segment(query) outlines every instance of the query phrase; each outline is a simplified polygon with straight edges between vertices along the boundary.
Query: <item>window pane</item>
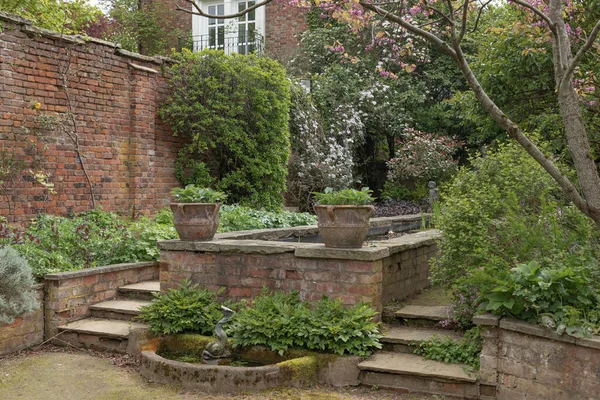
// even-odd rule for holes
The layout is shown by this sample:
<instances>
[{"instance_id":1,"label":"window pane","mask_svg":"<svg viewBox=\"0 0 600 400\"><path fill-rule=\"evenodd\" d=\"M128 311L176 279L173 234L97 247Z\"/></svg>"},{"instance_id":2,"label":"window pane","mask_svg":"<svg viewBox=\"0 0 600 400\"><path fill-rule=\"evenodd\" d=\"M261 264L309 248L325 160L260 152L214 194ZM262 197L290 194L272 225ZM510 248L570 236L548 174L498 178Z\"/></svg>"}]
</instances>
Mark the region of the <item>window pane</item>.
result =
<instances>
[{"instance_id":1,"label":"window pane","mask_svg":"<svg viewBox=\"0 0 600 400\"><path fill-rule=\"evenodd\" d=\"M218 11L217 15L224 15L224 6L225 5L221 4L217 6L217 13Z\"/></svg>"},{"instance_id":2,"label":"window pane","mask_svg":"<svg viewBox=\"0 0 600 400\"><path fill-rule=\"evenodd\" d=\"M256 10L251 10L253 11L248 12L247 17L249 21L255 21L256 19ZM253 2L249 2L249 6L254 5L250 3L255 3Z\"/></svg>"},{"instance_id":3,"label":"window pane","mask_svg":"<svg viewBox=\"0 0 600 400\"><path fill-rule=\"evenodd\" d=\"M212 28L209 28L209 43L208 43L210 47L214 47L216 42L216 30L214 27L210 27Z\"/></svg>"},{"instance_id":4,"label":"window pane","mask_svg":"<svg viewBox=\"0 0 600 400\"><path fill-rule=\"evenodd\" d=\"M224 48L224 26L219 26L218 29L218 48Z\"/></svg>"},{"instance_id":5,"label":"window pane","mask_svg":"<svg viewBox=\"0 0 600 400\"><path fill-rule=\"evenodd\" d=\"M245 2L242 2L238 3L238 12L240 12L246 9ZM245 21L247 16L243 15L238 18L238 20L241 22Z\"/></svg>"}]
</instances>

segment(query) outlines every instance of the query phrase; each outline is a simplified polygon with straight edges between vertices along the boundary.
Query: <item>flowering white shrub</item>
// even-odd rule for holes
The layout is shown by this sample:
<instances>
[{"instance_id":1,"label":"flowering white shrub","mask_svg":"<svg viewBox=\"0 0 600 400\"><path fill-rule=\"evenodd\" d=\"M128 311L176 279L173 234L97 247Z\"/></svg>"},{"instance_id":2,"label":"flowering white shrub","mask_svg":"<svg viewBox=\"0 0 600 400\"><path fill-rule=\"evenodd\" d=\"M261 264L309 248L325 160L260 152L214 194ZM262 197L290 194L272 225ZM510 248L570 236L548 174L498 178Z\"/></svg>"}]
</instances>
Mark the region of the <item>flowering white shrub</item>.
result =
<instances>
[{"instance_id":1,"label":"flowering white shrub","mask_svg":"<svg viewBox=\"0 0 600 400\"><path fill-rule=\"evenodd\" d=\"M335 120L330 123L326 122L309 97L302 88L294 87L292 95L292 107L290 121L290 129L292 148L289 164L288 189L288 198L304 209L310 207L310 194L328 187L336 189L348 188L355 181L352 171L354 166L353 151L355 144L363 141L364 131L364 126L358 111L352 105L340 105L334 110Z\"/></svg>"},{"instance_id":2,"label":"flowering white shrub","mask_svg":"<svg viewBox=\"0 0 600 400\"><path fill-rule=\"evenodd\" d=\"M411 128L408 128L404 131L402 143L398 143L398 149L396 152L396 156L387 162L388 172L388 180L395 182L400 182L408 180L422 181L438 179L454 171L457 167L457 163L453 156L457 149L462 146L462 142L447 137L439 136L429 133L421 132Z\"/></svg>"}]
</instances>

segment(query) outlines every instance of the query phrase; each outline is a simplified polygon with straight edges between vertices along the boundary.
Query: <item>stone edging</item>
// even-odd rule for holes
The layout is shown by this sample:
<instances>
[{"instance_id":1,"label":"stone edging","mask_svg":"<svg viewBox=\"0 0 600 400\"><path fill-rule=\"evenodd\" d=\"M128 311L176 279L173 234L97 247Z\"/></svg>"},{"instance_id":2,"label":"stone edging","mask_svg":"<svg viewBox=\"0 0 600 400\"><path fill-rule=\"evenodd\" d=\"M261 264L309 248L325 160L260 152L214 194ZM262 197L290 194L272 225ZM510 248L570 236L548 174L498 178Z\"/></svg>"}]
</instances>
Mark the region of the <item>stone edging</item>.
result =
<instances>
[{"instance_id":1,"label":"stone edging","mask_svg":"<svg viewBox=\"0 0 600 400\"><path fill-rule=\"evenodd\" d=\"M153 261L148 262L126 263L95 267L93 268L87 268L80 270L48 274L44 276L43 280L55 281L75 278L118 271L137 268L157 266L159 262Z\"/></svg>"},{"instance_id":2,"label":"stone edging","mask_svg":"<svg viewBox=\"0 0 600 400\"><path fill-rule=\"evenodd\" d=\"M589 338L579 338L571 336L565 334L559 335L549 328L509 318L498 317L490 314L486 314L474 317L473 321L476 325L481 326L499 327L501 329L526 334L560 342L569 343L588 348L600 349L600 336L593 336Z\"/></svg>"}]
</instances>

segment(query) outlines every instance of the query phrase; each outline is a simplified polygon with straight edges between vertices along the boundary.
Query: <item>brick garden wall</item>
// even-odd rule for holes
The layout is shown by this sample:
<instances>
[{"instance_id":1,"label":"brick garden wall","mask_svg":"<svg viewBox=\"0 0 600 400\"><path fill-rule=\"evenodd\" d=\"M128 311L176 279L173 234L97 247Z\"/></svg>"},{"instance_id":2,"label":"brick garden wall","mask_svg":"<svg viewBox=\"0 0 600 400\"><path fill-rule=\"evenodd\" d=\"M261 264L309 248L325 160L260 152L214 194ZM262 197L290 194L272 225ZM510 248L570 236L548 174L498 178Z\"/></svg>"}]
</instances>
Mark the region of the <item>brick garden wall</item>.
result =
<instances>
[{"instance_id":1,"label":"brick garden wall","mask_svg":"<svg viewBox=\"0 0 600 400\"><path fill-rule=\"evenodd\" d=\"M44 321L42 307L44 297L43 284L35 285L35 289L40 306L37 310L16 318L13 323L0 326L0 356L17 351L42 343L44 339Z\"/></svg>"},{"instance_id":2,"label":"brick garden wall","mask_svg":"<svg viewBox=\"0 0 600 400\"><path fill-rule=\"evenodd\" d=\"M74 112L78 132L81 155L93 186L97 203L107 210L147 213L167 205L170 189L178 184L174 172L176 155L181 146L181 140L173 137L167 126L157 118L157 109L168 94L166 81L161 71L164 59L141 56L121 50L113 44L97 40L85 41L78 37L60 35L33 27L27 21L0 13L0 145L0 151L26 163L13 180L0 191L0 215L8 218L9 222L23 222L42 212L62 215L88 210L91 206L89 187L73 143L61 129L45 129L39 117ZM45 172L54 186L55 195L37 181L28 170ZM65 77L70 97L62 90Z\"/></svg>"},{"instance_id":3,"label":"brick garden wall","mask_svg":"<svg viewBox=\"0 0 600 400\"><path fill-rule=\"evenodd\" d=\"M499 400L525 399L530 400L553 400L596 399L600 398L600 337L576 338L566 335L559 336L550 329L510 319L501 319L491 316L476 317L475 322L483 328L484 344L481 357L480 382L496 387L496 395Z\"/></svg>"},{"instance_id":4,"label":"brick garden wall","mask_svg":"<svg viewBox=\"0 0 600 400\"><path fill-rule=\"evenodd\" d=\"M437 246L432 240L423 244L417 248L408 248L385 259L383 263L382 299L383 305L395 300L400 300L416 294L430 285L428 278L429 274L429 260L437 254Z\"/></svg>"},{"instance_id":5,"label":"brick garden wall","mask_svg":"<svg viewBox=\"0 0 600 400\"><path fill-rule=\"evenodd\" d=\"M298 35L307 30L307 25L304 10L298 8L272 2L265 6L265 47L268 55L281 61L285 61L289 59L297 48L299 44Z\"/></svg>"}]
</instances>

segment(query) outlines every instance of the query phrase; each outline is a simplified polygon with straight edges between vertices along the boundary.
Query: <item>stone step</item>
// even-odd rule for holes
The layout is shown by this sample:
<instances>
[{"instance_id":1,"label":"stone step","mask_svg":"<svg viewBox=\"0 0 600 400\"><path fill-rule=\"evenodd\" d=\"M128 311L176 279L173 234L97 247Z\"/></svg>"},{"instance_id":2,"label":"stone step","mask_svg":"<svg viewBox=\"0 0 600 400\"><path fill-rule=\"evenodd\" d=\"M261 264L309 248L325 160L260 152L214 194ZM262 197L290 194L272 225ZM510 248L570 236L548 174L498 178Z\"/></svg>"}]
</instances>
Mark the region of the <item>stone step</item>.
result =
<instances>
[{"instance_id":1,"label":"stone step","mask_svg":"<svg viewBox=\"0 0 600 400\"><path fill-rule=\"evenodd\" d=\"M110 351L114 352L125 353L127 349L128 339L131 330L141 328L148 328L148 325L129 321L101 319L95 318L88 318L63 325L58 328L61 333L56 339L58 343L65 342L77 347L89 348L102 351Z\"/></svg>"},{"instance_id":2,"label":"stone step","mask_svg":"<svg viewBox=\"0 0 600 400\"><path fill-rule=\"evenodd\" d=\"M138 283L122 286L118 288L118 290L120 297L134 299L147 300L149 301L154 299L153 293L160 292L160 281L147 281Z\"/></svg>"},{"instance_id":3,"label":"stone step","mask_svg":"<svg viewBox=\"0 0 600 400\"><path fill-rule=\"evenodd\" d=\"M388 326L384 326L383 336L380 340L383 346L384 351L407 353L412 354L415 347L419 345L421 342L430 340L435 337L446 339L460 340L463 336L461 333L447 330L420 327L404 326Z\"/></svg>"},{"instance_id":4,"label":"stone step","mask_svg":"<svg viewBox=\"0 0 600 400\"><path fill-rule=\"evenodd\" d=\"M111 319L130 321L139 314L139 311L142 306L150 305L152 301L133 299L135 300L113 300L97 303L89 307L92 318Z\"/></svg>"},{"instance_id":5,"label":"stone step","mask_svg":"<svg viewBox=\"0 0 600 400\"><path fill-rule=\"evenodd\" d=\"M450 309L450 306L426 306L408 305L394 312L394 317L396 321L401 321L408 325L417 326L439 326L439 322L448 318L448 313Z\"/></svg>"},{"instance_id":6,"label":"stone step","mask_svg":"<svg viewBox=\"0 0 600 400\"><path fill-rule=\"evenodd\" d=\"M448 364L436 361L428 360L416 355L399 353L379 352L359 364L361 385L374 386L417 393L425 393L452 396L471 399L479 398L479 391L476 375L465 372L465 366L456 364Z\"/></svg>"}]
</instances>

